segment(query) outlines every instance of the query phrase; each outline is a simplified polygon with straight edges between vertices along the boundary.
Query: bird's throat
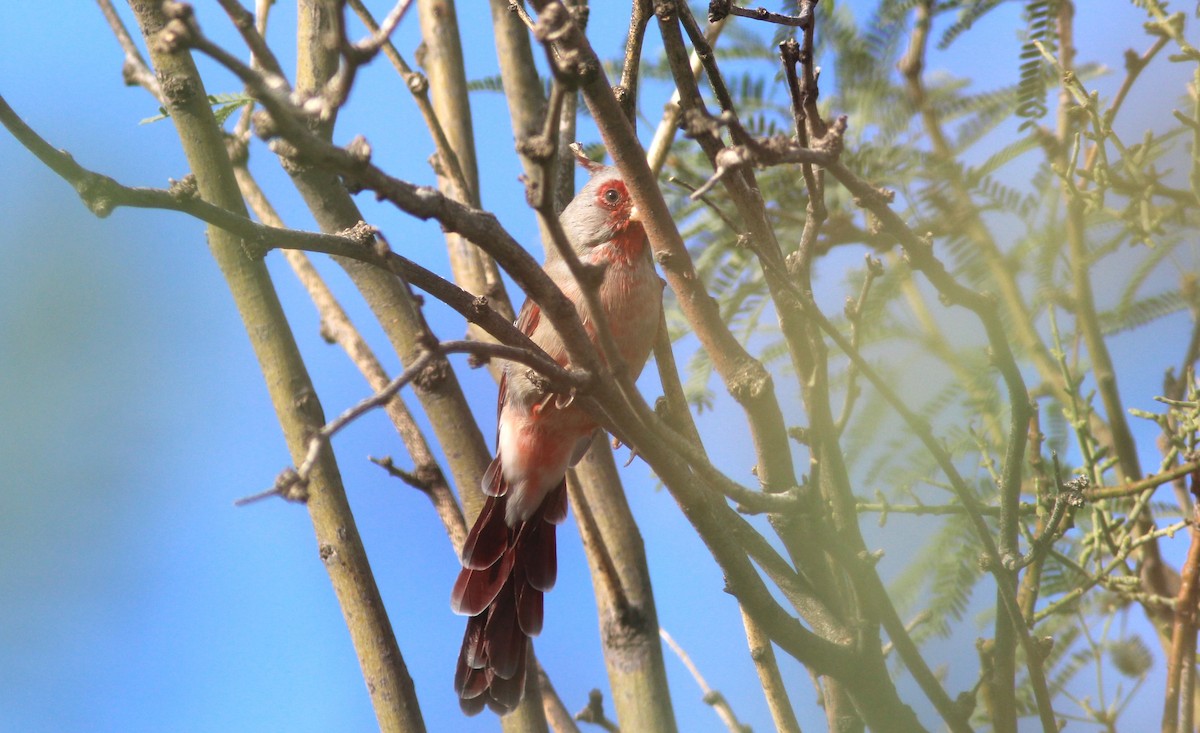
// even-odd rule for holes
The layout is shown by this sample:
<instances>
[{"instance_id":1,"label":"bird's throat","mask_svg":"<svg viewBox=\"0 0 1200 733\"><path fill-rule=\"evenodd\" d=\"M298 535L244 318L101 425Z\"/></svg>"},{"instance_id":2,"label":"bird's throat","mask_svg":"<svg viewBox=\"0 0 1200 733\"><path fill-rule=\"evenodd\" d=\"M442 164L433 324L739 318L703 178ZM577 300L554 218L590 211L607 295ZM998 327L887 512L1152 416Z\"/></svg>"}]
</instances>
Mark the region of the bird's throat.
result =
<instances>
[{"instance_id":1,"label":"bird's throat","mask_svg":"<svg viewBox=\"0 0 1200 733\"><path fill-rule=\"evenodd\" d=\"M608 260L626 266L631 266L642 256L646 243L645 230L640 222L631 222L612 239Z\"/></svg>"}]
</instances>

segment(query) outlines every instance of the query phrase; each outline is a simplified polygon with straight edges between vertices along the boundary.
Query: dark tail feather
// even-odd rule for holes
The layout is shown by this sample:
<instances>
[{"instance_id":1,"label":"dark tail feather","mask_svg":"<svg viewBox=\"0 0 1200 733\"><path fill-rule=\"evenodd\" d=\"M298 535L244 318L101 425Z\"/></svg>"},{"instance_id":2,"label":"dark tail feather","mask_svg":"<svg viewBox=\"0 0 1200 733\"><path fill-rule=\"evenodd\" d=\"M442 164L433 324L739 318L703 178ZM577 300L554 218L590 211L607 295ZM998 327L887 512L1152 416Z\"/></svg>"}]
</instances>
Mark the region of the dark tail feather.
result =
<instances>
[{"instance_id":1,"label":"dark tail feather","mask_svg":"<svg viewBox=\"0 0 1200 733\"><path fill-rule=\"evenodd\" d=\"M527 638L523 638L523 642L517 652L518 656L516 661L514 674L509 678L495 676L489 689L487 704L491 710L499 715L507 714L517 707L524 695L526 683L526 662L531 641Z\"/></svg>"},{"instance_id":2,"label":"dark tail feather","mask_svg":"<svg viewBox=\"0 0 1200 733\"><path fill-rule=\"evenodd\" d=\"M486 675L483 674L482 637L484 617L476 616L468 620L455 677L455 686L464 704L479 697L487 688ZM482 709L482 700L480 700L480 709Z\"/></svg>"},{"instance_id":3,"label":"dark tail feather","mask_svg":"<svg viewBox=\"0 0 1200 733\"><path fill-rule=\"evenodd\" d=\"M516 583L508 582L492 606L483 630L484 648L487 664L495 678L511 679L516 672L519 661L524 655L520 653L528 643L528 637L522 631L517 621L517 611L514 587Z\"/></svg>"},{"instance_id":4,"label":"dark tail feather","mask_svg":"<svg viewBox=\"0 0 1200 733\"><path fill-rule=\"evenodd\" d=\"M544 592L551 590L555 584L557 567L556 556L555 525L544 520L536 522L530 521L521 528L516 541L519 553L523 561L522 566L526 582L535 589Z\"/></svg>"},{"instance_id":5,"label":"dark tail feather","mask_svg":"<svg viewBox=\"0 0 1200 733\"><path fill-rule=\"evenodd\" d=\"M463 550L463 568L453 588L451 604L454 611L469 616L454 681L463 711L472 716L487 707L502 715L514 709L523 698L530 641L543 627L543 592L553 587L556 576L555 524L563 522L566 512L566 481L552 490L532 518L510 529L504 520L507 489L497 470L488 470L489 488L486 504L470 533Z\"/></svg>"},{"instance_id":6,"label":"dark tail feather","mask_svg":"<svg viewBox=\"0 0 1200 733\"><path fill-rule=\"evenodd\" d=\"M482 570L493 566L511 544L512 531L507 525L504 519L507 501L505 496L487 496L483 507L463 546L462 561L465 568L476 570Z\"/></svg>"},{"instance_id":7,"label":"dark tail feather","mask_svg":"<svg viewBox=\"0 0 1200 733\"><path fill-rule=\"evenodd\" d=\"M542 628L543 618L543 592L534 588L526 582L518 584L519 589L516 600L517 606L517 617L520 628L528 637L538 636Z\"/></svg>"},{"instance_id":8,"label":"dark tail feather","mask_svg":"<svg viewBox=\"0 0 1200 733\"><path fill-rule=\"evenodd\" d=\"M474 616L481 613L493 604L509 580L516 553L507 551L491 567L480 570L465 568L461 571L452 589L451 607L454 612L461 615Z\"/></svg>"}]
</instances>

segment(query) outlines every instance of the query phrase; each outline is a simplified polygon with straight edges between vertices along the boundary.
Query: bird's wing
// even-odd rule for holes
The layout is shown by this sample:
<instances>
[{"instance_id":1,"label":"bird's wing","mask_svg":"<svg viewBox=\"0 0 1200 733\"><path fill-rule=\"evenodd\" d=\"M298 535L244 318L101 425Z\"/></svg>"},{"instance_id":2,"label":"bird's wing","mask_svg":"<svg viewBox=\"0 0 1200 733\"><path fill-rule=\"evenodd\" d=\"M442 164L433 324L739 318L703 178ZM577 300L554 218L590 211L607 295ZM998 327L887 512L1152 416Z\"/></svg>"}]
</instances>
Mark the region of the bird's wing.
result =
<instances>
[{"instance_id":1,"label":"bird's wing","mask_svg":"<svg viewBox=\"0 0 1200 733\"><path fill-rule=\"evenodd\" d=\"M526 299L518 315L515 325L522 333L531 338L540 320L540 307L531 299ZM497 408L498 418L504 406L507 396L507 370L503 370L501 374L499 385Z\"/></svg>"}]
</instances>

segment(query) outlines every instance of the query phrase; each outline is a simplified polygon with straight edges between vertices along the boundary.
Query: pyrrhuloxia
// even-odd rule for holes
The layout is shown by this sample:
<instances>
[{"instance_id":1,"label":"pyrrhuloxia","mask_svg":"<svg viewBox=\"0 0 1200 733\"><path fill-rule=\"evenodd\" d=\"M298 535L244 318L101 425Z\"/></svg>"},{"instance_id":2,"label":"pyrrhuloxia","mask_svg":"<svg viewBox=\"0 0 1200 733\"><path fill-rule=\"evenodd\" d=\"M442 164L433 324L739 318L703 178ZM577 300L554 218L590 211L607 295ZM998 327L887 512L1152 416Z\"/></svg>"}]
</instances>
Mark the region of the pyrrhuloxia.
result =
<instances>
[{"instance_id":1,"label":"pyrrhuloxia","mask_svg":"<svg viewBox=\"0 0 1200 733\"><path fill-rule=\"evenodd\" d=\"M529 378L527 366L507 362L499 388L497 453L481 480L486 500L461 552L463 568L454 586L451 601L453 611L469 617L454 681L464 712L474 715L486 705L501 715L512 710L524 696L529 640L540 632L543 622L543 592L551 590L556 578L555 526L563 522L567 511L565 472L584 455L597 425L582 407L546 394ZM633 375L639 374L649 355L660 318L663 285L647 255L645 234L625 185L616 169L581 159L593 176L560 216L569 243L583 263L605 266L598 295L620 355ZM516 325L561 365L569 362L562 340L534 302L526 300ZM552 248L543 267L574 305L594 343L597 338L579 287L562 258Z\"/></svg>"}]
</instances>

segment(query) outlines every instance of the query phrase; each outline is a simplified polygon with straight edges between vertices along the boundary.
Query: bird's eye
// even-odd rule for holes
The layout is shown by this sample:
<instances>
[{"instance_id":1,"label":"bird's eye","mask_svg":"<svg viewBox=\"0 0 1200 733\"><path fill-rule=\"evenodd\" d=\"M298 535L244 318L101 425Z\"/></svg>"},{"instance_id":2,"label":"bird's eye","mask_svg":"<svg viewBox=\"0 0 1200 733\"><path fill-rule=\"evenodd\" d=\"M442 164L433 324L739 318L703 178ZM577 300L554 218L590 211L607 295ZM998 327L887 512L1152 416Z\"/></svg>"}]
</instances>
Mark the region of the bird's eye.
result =
<instances>
[{"instance_id":1,"label":"bird's eye","mask_svg":"<svg viewBox=\"0 0 1200 733\"><path fill-rule=\"evenodd\" d=\"M616 205L621 199L621 195L616 189L610 188L604 192L603 196L606 203L610 205Z\"/></svg>"}]
</instances>

